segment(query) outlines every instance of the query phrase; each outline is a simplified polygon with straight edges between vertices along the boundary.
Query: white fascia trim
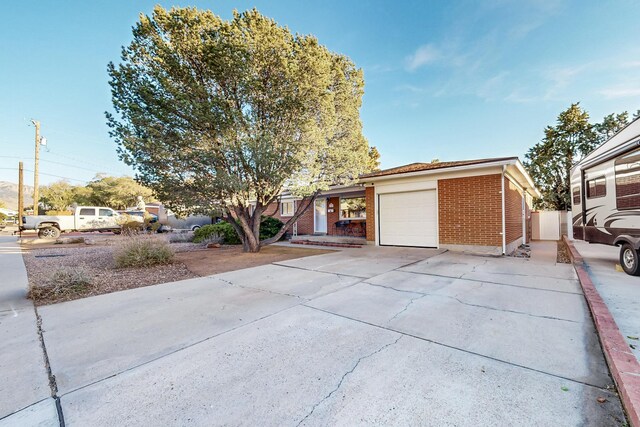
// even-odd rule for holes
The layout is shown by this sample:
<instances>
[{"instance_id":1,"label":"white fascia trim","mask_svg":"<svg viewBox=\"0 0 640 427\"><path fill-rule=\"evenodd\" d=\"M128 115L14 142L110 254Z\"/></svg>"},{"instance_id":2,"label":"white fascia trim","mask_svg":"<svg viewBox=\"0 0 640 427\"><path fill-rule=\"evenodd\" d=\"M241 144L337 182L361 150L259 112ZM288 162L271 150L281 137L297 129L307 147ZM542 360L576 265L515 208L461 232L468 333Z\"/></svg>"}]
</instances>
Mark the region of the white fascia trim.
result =
<instances>
[{"instance_id":1,"label":"white fascia trim","mask_svg":"<svg viewBox=\"0 0 640 427\"><path fill-rule=\"evenodd\" d=\"M402 173L366 178L362 178L361 181L366 183L387 180L399 179L404 178L417 176L434 175L458 171L471 170L494 167L497 166L503 166L516 164L517 159L512 159L510 160L504 160L500 161L452 167L434 169L421 171Z\"/></svg>"},{"instance_id":2,"label":"white fascia trim","mask_svg":"<svg viewBox=\"0 0 640 427\"><path fill-rule=\"evenodd\" d=\"M528 189L527 187L527 192L532 191L534 196L538 198L542 198L542 195L537 188L535 184L527 172L522 163L518 160L515 162L515 166L525 179L529 185Z\"/></svg>"},{"instance_id":3,"label":"white fascia trim","mask_svg":"<svg viewBox=\"0 0 640 427\"><path fill-rule=\"evenodd\" d=\"M365 193L365 187L361 185L357 186L351 186L339 188L331 189L324 191L320 192L320 197L327 196L334 196L344 194L355 193L360 192Z\"/></svg>"}]
</instances>

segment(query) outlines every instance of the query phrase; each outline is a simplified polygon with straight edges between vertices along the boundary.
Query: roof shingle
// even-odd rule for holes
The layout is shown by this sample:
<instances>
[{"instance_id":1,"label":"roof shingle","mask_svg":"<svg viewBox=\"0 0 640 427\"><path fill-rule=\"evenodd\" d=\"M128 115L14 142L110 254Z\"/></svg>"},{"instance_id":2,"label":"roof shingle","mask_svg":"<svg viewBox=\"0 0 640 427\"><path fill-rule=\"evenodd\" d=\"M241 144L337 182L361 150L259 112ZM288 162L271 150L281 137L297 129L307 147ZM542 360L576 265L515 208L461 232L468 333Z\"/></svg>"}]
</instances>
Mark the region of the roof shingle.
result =
<instances>
[{"instance_id":1,"label":"roof shingle","mask_svg":"<svg viewBox=\"0 0 640 427\"><path fill-rule=\"evenodd\" d=\"M448 161L429 163L412 163L407 165L396 167L361 175L360 179L392 175L431 170L474 165L485 163L491 163L519 159L516 157L503 157L501 158L494 158L454 161Z\"/></svg>"}]
</instances>

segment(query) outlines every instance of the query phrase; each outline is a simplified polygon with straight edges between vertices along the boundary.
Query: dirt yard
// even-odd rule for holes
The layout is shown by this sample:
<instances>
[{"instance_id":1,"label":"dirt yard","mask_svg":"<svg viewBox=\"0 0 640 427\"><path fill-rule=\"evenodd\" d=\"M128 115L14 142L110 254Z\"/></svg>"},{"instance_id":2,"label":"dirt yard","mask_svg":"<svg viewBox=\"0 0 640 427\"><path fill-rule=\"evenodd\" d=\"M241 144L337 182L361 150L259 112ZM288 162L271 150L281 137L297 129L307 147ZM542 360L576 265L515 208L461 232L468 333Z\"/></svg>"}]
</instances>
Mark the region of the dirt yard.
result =
<instances>
[{"instance_id":1,"label":"dirt yard","mask_svg":"<svg viewBox=\"0 0 640 427\"><path fill-rule=\"evenodd\" d=\"M175 243L170 245L175 252L175 259L171 264L142 268L116 268L113 253L118 244L120 236L111 236L107 238L94 238L91 245L80 243L59 245L61 244L27 242L23 246L23 255L31 288L46 285L58 271L79 272L86 282L80 286L72 286L55 296L34 298L37 305L45 305L123 290L176 281L262 265L284 260L326 253L331 251L313 249L276 246L267 246L257 254L243 253L240 246L223 246L219 248L205 249L201 245L190 243Z\"/></svg>"},{"instance_id":2,"label":"dirt yard","mask_svg":"<svg viewBox=\"0 0 640 427\"><path fill-rule=\"evenodd\" d=\"M250 267L257 266L290 259L322 254L332 252L325 250L286 247L282 246L268 246L264 248L258 253L243 253L241 246L224 246L219 249L208 249L189 252L176 253L176 260L186 265L187 269L198 276L206 276Z\"/></svg>"}]
</instances>

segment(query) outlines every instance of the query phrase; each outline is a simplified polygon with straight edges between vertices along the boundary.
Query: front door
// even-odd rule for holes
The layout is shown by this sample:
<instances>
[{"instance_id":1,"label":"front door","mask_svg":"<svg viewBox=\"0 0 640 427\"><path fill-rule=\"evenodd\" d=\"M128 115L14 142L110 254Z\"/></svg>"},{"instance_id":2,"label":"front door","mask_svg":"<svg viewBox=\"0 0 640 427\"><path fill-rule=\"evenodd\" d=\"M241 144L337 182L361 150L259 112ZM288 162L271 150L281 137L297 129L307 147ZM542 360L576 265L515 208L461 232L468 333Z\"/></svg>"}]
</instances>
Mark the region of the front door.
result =
<instances>
[{"instance_id":1,"label":"front door","mask_svg":"<svg viewBox=\"0 0 640 427\"><path fill-rule=\"evenodd\" d=\"M320 199L316 199L315 203L314 224L314 233L327 233L327 216L326 201L325 197Z\"/></svg>"}]
</instances>

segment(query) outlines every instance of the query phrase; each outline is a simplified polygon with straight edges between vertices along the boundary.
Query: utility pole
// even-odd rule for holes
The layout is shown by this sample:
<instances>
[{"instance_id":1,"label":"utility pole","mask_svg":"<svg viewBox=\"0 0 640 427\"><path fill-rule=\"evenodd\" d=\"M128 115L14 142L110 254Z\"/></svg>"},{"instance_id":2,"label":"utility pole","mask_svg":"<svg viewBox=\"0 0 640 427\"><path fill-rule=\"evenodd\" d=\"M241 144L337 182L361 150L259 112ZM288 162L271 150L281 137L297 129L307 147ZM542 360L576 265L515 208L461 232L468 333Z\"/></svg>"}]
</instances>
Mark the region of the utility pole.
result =
<instances>
[{"instance_id":1,"label":"utility pole","mask_svg":"<svg viewBox=\"0 0 640 427\"><path fill-rule=\"evenodd\" d=\"M19 231L23 230L22 229L23 223L22 216L23 218L24 202L24 197L23 168L23 163L21 160L19 163L18 192L18 219Z\"/></svg>"},{"instance_id":2,"label":"utility pole","mask_svg":"<svg viewBox=\"0 0 640 427\"><path fill-rule=\"evenodd\" d=\"M35 127L35 151L34 174L34 180L33 201L33 205L34 215L38 215L39 195L39 157L40 135L40 122L35 120L31 120Z\"/></svg>"}]
</instances>

